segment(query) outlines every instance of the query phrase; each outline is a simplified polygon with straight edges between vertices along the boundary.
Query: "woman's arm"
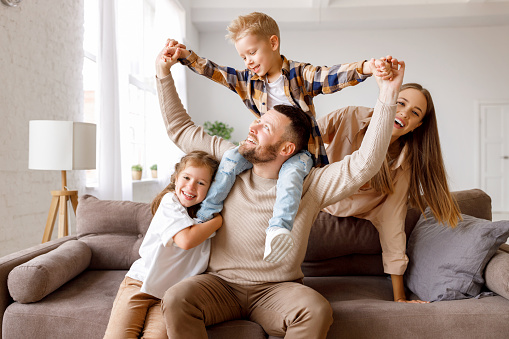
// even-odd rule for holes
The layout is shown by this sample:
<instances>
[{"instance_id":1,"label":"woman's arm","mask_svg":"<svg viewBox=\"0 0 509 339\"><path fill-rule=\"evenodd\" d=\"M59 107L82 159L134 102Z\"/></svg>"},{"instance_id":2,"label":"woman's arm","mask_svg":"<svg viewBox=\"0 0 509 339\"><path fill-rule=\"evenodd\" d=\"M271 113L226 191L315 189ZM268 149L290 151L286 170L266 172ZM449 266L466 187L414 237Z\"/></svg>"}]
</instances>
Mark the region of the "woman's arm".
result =
<instances>
[{"instance_id":1,"label":"woman's arm","mask_svg":"<svg viewBox=\"0 0 509 339\"><path fill-rule=\"evenodd\" d=\"M222 217L219 213L217 216L210 220L206 222L193 225L186 228L177 233L173 238L173 242L177 244L181 249L187 250L197 246L210 237L215 231L221 227L222 223Z\"/></svg>"}]
</instances>

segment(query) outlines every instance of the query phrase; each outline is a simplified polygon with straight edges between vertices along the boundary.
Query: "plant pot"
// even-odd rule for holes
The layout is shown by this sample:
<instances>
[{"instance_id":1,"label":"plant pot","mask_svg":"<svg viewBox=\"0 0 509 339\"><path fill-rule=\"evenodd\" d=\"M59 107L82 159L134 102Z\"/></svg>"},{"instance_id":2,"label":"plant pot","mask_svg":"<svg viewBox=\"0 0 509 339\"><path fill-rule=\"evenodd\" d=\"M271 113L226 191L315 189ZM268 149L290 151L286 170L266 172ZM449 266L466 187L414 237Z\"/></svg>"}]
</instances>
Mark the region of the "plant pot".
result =
<instances>
[{"instance_id":1,"label":"plant pot","mask_svg":"<svg viewBox=\"0 0 509 339\"><path fill-rule=\"evenodd\" d=\"M141 180L142 175L142 171L132 171L132 179L135 180Z\"/></svg>"},{"instance_id":2,"label":"plant pot","mask_svg":"<svg viewBox=\"0 0 509 339\"><path fill-rule=\"evenodd\" d=\"M151 170L152 179L153 178L157 178L157 170Z\"/></svg>"}]
</instances>

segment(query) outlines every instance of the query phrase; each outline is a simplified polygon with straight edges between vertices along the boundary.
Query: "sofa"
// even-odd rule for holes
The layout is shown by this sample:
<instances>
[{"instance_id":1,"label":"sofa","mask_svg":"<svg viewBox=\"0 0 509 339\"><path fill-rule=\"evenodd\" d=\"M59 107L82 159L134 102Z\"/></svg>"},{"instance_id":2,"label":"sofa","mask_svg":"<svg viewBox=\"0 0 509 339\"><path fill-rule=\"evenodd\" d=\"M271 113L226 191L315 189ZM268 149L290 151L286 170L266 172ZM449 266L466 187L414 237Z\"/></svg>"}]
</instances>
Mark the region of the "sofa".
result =
<instances>
[{"instance_id":1,"label":"sofa","mask_svg":"<svg viewBox=\"0 0 509 339\"><path fill-rule=\"evenodd\" d=\"M129 267L138 257L138 250L151 219L149 204L124 201L107 201L86 195L80 198L77 211L76 235L61 238L8 255L0 259L0 308L2 335L3 339L26 338L103 338L113 302L120 283ZM393 301L392 286L389 276L384 274L378 233L369 221L353 218L338 218L320 211L311 231L306 257L302 267L305 285L312 287L328 299L333 309L334 322L329 330L328 338L509 338L509 245L497 243L482 266L482 290L479 296L420 304L397 303ZM246 320L234 320L208 327L209 338L270 338L257 323ZM491 221L491 198L480 189L453 192L463 214ZM424 218L416 209L408 209L405 231L409 240L414 227ZM415 299L419 296L409 290L408 296Z\"/></svg>"}]
</instances>

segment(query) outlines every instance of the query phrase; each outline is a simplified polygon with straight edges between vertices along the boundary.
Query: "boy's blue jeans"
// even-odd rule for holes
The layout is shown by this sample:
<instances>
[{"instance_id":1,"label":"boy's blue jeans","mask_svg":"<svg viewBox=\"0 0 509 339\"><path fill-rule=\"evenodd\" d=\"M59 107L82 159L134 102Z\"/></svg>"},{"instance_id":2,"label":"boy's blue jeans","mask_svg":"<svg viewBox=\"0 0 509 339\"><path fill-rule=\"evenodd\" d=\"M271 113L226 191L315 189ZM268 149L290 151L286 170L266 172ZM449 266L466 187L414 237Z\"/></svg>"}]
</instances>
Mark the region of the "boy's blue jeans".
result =
<instances>
[{"instance_id":1,"label":"boy's blue jeans","mask_svg":"<svg viewBox=\"0 0 509 339\"><path fill-rule=\"evenodd\" d=\"M269 221L269 227L282 227L291 231L293 227L293 223L300 203L303 187L303 180L313 166L313 160L311 154L307 151L300 151L285 162L280 169L279 176L277 183L276 200L274 206L273 216ZM197 213L197 217L203 221L207 221L211 219L215 213L219 213L223 207L223 203L230 191L238 175L253 166L238 151L238 147L225 152L222 158L214 180L210 187L206 197L202 203L200 209Z\"/></svg>"}]
</instances>

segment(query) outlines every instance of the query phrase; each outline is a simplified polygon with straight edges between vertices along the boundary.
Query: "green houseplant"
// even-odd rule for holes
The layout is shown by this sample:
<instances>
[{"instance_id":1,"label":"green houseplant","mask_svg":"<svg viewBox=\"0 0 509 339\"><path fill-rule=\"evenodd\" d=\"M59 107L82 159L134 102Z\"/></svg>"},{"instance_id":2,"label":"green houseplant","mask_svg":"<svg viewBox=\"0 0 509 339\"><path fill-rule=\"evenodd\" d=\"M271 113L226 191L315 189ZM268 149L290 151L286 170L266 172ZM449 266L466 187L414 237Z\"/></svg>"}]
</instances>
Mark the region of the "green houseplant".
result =
<instances>
[{"instance_id":1,"label":"green houseplant","mask_svg":"<svg viewBox=\"0 0 509 339\"><path fill-rule=\"evenodd\" d=\"M203 126L204 126L205 131L210 135L215 135L221 137L226 140L229 140L231 137L231 133L233 132L234 128L229 126L229 125L222 122L216 121L213 123L206 121Z\"/></svg>"},{"instance_id":2,"label":"green houseplant","mask_svg":"<svg viewBox=\"0 0 509 339\"><path fill-rule=\"evenodd\" d=\"M151 171L152 178L157 178L157 164L154 164L150 167Z\"/></svg>"},{"instance_id":3,"label":"green houseplant","mask_svg":"<svg viewBox=\"0 0 509 339\"><path fill-rule=\"evenodd\" d=\"M141 180L143 167L139 164L135 164L137 165L133 165L131 169L132 169L132 179L135 180Z\"/></svg>"}]
</instances>

